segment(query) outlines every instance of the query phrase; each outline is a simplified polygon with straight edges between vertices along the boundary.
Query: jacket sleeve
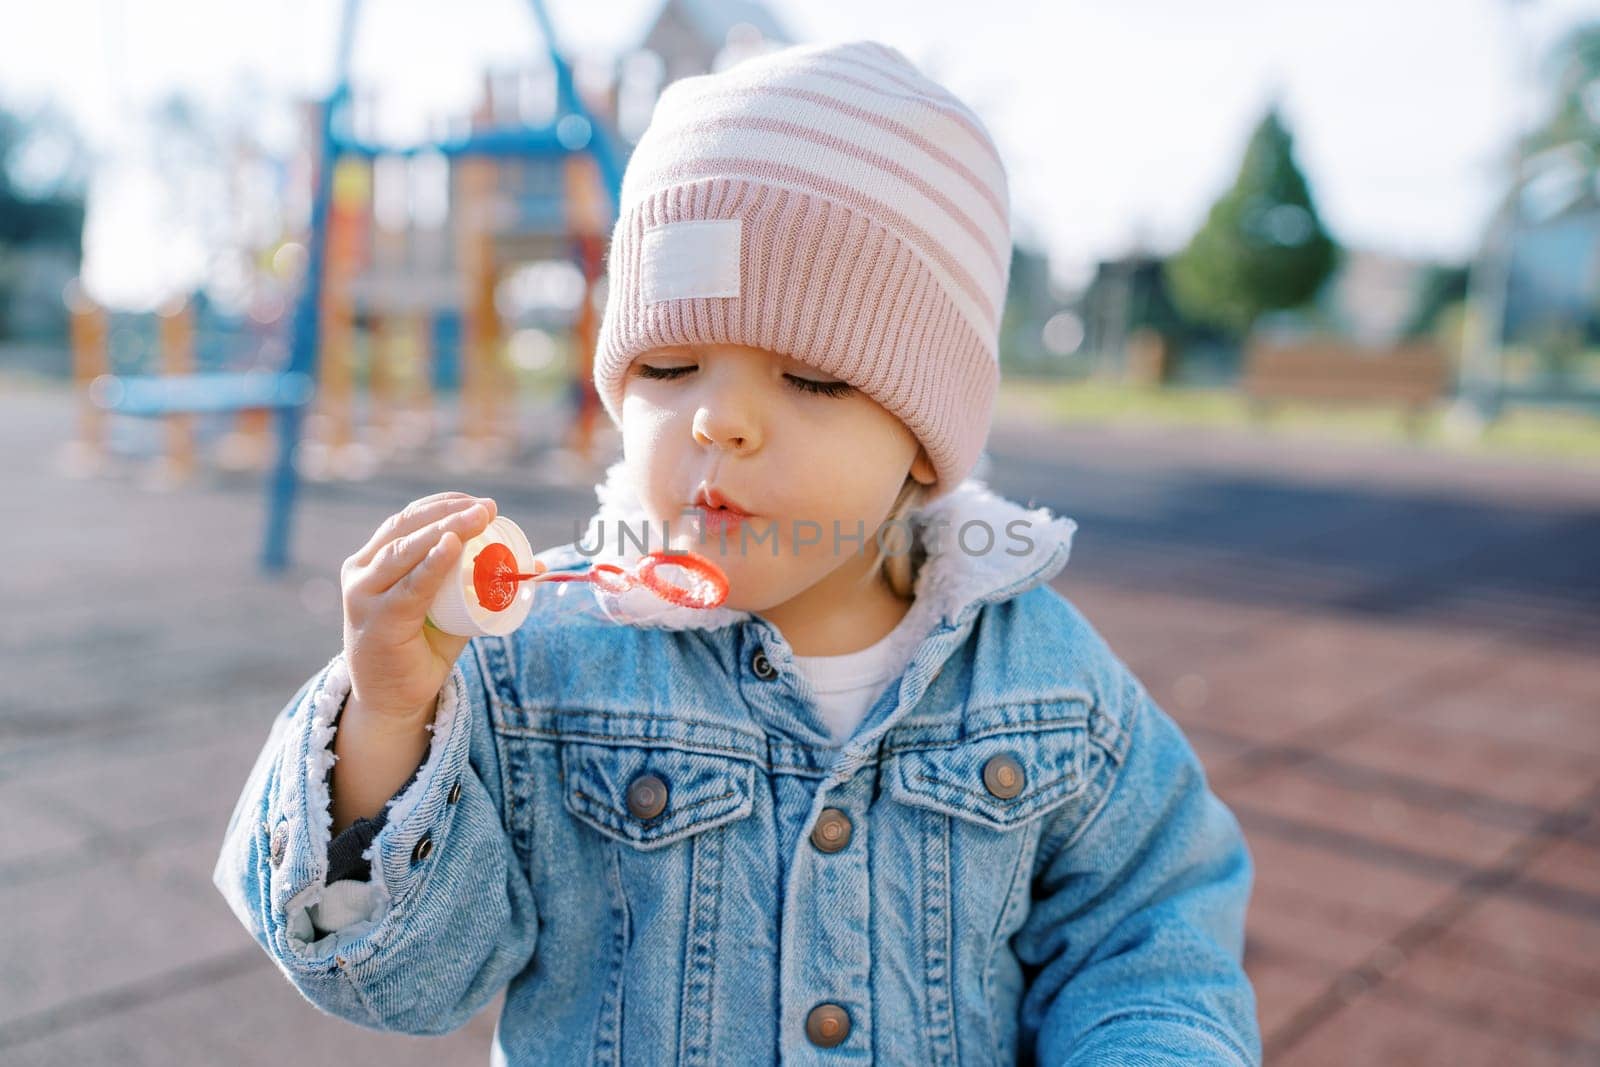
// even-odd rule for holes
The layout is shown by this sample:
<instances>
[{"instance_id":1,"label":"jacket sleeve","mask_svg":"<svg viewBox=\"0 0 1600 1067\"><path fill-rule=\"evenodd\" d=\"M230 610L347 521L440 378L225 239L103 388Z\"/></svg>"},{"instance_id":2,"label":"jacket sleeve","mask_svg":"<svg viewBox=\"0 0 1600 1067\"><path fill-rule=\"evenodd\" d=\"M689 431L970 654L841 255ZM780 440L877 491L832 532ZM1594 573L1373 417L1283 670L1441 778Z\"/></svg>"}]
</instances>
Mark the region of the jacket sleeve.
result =
<instances>
[{"instance_id":1,"label":"jacket sleeve","mask_svg":"<svg viewBox=\"0 0 1600 1067\"><path fill-rule=\"evenodd\" d=\"M375 816L358 818L330 841L328 848L329 865L326 881L330 889L341 880L369 881L371 876L369 858L366 853L373 840L385 825L389 810L414 783L426 761L425 752L423 760L380 811ZM331 794L333 766L329 764L324 781ZM343 715L342 707L335 717L335 728ZM342 924L335 923L332 928L319 921L318 926L330 929ZM326 918L328 910L324 901L322 918Z\"/></svg>"},{"instance_id":2,"label":"jacket sleeve","mask_svg":"<svg viewBox=\"0 0 1600 1067\"><path fill-rule=\"evenodd\" d=\"M375 816L358 818L328 843L326 887L320 900L308 909L316 939L368 916L370 908L372 843L386 823L389 811L415 782L426 762L426 752L422 761L407 780ZM326 771L324 782L331 792L332 765ZM335 726L342 715L342 709L335 717Z\"/></svg>"},{"instance_id":3,"label":"jacket sleeve","mask_svg":"<svg viewBox=\"0 0 1600 1067\"><path fill-rule=\"evenodd\" d=\"M327 787L336 719L351 686L342 652L319 671L278 715L231 815L211 878L233 912L293 985L319 1009L368 1028L414 1034L446 1034L467 1022L532 960L539 920L527 871L503 826L500 757L488 710L494 678L485 670L485 643L508 640L490 637L469 641L441 690L427 754L410 785L390 802L383 825L368 850L371 880L335 882L347 895L327 892L331 816Z\"/></svg>"},{"instance_id":4,"label":"jacket sleeve","mask_svg":"<svg viewBox=\"0 0 1600 1067\"><path fill-rule=\"evenodd\" d=\"M1035 1038L1038 1064L1255 1065L1262 1059L1255 996L1242 964L1246 908L1253 881L1253 864L1237 820L1209 788L1202 765L1177 726L1130 674L1124 676L1124 711L1108 738L1101 774L1110 778L1101 806L1088 817L1060 812L1041 837L1032 911L1012 943L1031 980L1022 1001L1022 1034Z\"/></svg>"}]
</instances>

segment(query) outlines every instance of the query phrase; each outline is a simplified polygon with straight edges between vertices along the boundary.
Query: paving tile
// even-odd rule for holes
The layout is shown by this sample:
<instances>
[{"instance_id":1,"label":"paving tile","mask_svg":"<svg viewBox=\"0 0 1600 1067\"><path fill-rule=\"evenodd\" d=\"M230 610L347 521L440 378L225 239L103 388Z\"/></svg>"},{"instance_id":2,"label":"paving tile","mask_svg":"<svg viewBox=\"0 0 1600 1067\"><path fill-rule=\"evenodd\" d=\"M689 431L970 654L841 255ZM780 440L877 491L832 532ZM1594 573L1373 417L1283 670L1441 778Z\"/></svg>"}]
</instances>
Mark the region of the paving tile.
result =
<instances>
[{"instance_id":1,"label":"paving tile","mask_svg":"<svg viewBox=\"0 0 1600 1067\"><path fill-rule=\"evenodd\" d=\"M1444 938L1470 952L1472 941L1482 942L1513 960L1522 972L1537 975L1548 973L1561 976L1560 980L1580 983L1586 990L1600 991L1600 918L1568 914L1504 894L1494 894L1479 902L1456 921Z\"/></svg>"},{"instance_id":2,"label":"paving tile","mask_svg":"<svg viewBox=\"0 0 1600 1067\"><path fill-rule=\"evenodd\" d=\"M1246 968L1256 995L1258 1024L1264 1040L1268 1040L1305 1007L1318 999L1336 980L1338 972L1321 964L1269 951L1263 951L1254 957L1247 951Z\"/></svg>"},{"instance_id":3,"label":"paving tile","mask_svg":"<svg viewBox=\"0 0 1600 1067\"><path fill-rule=\"evenodd\" d=\"M0 1049L0 1058L10 1067L167 1067L177 1064L228 1064L232 1067L280 1067L284 1064L381 1064L385 1067L436 1067L440 1064L483 1064L489 1061L494 1028L504 997L499 996L456 1032L435 1038L376 1032L316 1009L262 956L257 964L220 979L180 985L155 996L68 1022L61 1028L31 1041Z\"/></svg>"},{"instance_id":4,"label":"paving tile","mask_svg":"<svg viewBox=\"0 0 1600 1067\"><path fill-rule=\"evenodd\" d=\"M193 847L186 838L161 842L136 859L103 857L56 876L0 886L0 914L26 917L26 921L6 923L6 951L0 954L0 1027L26 1016L72 1003L75 999L154 979L172 970L204 962L221 951L253 944L218 893L202 900L176 886L188 877L181 868L165 862L169 855Z\"/></svg>"},{"instance_id":5,"label":"paving tile","mask_svg":"<svg viewBox=\"0 0 1600 1067\"><path fill-rule=\"evenodd\" d=\"M55 808L51 802L37 797L20 785L0 782L0 812L5 812L5 848L0 853L0 885L24 869L81 851L94 836L94 832L78 817Z\"/></svg>"},{"instance_id":6,"label":"paving tile","mask_svg":"<svg viewBox=\"0 0 1600 1067\"><path fill-rule=\"evenodd\" d=\"M1350 854L1377 857L1387 865L1408 866L1425 871L1431 858L1445 878L1453 868L1487 867L1498 859L1522 836L1517 832L1384 791L1359 791L1317 779L1292 768L1281 768L1240 784L1221 783L1218 794L1235 810L1249 831L1251 813L1257 813L1283 837L1296 832Z\"/></svg>"},{"instance_id":7,"label":"paving tile","mask_svg":"<svg viewBox=\"0 0 1600 1067\"><path fill-rule=\"evenodd\" d=\"M1546 847L1521 870L1521 878L1525 881L1534 881L1575 894L1583 894L1592 899L1600 919L1600 845L1594 842L1562 839Z\"/></svg>"},{"instance_id":8,"label":"paving tile","mask_svg":"<svg viewBox=\"0 0 1600 1067\"><path fill-rule=\"evenodd\" d=\"M1259 884L1252 895L1247 922L1247 934L1271 951L1286 953L1315 964L1335 974L1358 967L1411 923L1413 917L1379 912L1350 903L1309 896L1284 887L1281 883L1269 880Z\"/></svg>"},{"instance_id":9,"label":"paving tile","mask_svg":"<svg viewBox=\"0 0 1600 1067\"><path fill-rule=\"evenodd\" d=\"M77 815L87 823L110 833L129 833L176 817L217 814L226 820L269 733L272 721L300 684L292 681L276 704L254 707L226 732L213 729L201 736L162 731L39 761L11 781L14 787L25 787L36 801ZM94 781L93 789L84 788L85 781Z\"/></svg>"},{"instance_id":10,"label":"paving tile","mask_svg":"<svg viewBox=\"0 0 1600 1067\"><path fill-rule=\"evenodd\" d=\"M1468 930L1450 928L1439 933L1429 940L1427 947L1507 973L1523 976L1539 982L1557 986L1587 997L1600 997L1600 971L1593 966L1555 958L1547 954L1534 954L1509 948L1498 942L1487 940Z\"/></svg>"},{"instance_id":11,"label":"paving tile","mask_svg":"<svg viewBox=\"0 0 1600 1067\"><path fill-rule=\"evenodd\" d=\"M1283 609L1236 603L1219 603L1212 599L1188 596L1162 588L1146 589L1073 578L1071 562L1055 584L1118 653L1142 659L1201 659L1210 653L1230 647L1282 615Z\"/></svg>"},{"instance_id":12,"label":"paving tile","mask_svg":"<svg viewBox=\"0 0 1600 1067\"><path fill-rule=\"evenodd\" d=\"M1446 947L1428 946L1394 970L1379 989L1380 995L1403 991L1408 1000L1430 1001L1442 1008L1492 1018L1507 1028L1518 1024L1556 1044L1566 1041L1586 1047L1595 1058L1600 1060L1600 995L1586 993L1559 982L1497 967L1462 952L1458 943Z\"/></svg>"},{"instance_id":13,"label":"paving tile","mask_svg":"<svg viewBox=\"0 0 1600 1067\"><path fill-rule=\"evenodd\" d=\"M1600 757L1600 666L1591 648L1584 651L1530 647L1524 644L1508 644L1502 651L1500 664L1469 689L1419 694L1417 700L1402 711L1406 719L1517 742Z\"/></svg>"},{"instance_id":14,"label":"paving tile","mask_svg":"<svg viewBox=\"0 0 1600 1067\"><path fill-rule=\"evenodd\" d=\"M1192 672L1200 682L1189 682L1196 696L1177 703L1194 721L1258 741L1281 742L1354 712L1400 711L1409 697L1409 683L1455 664L1467 664L1470 651L1483 643L1482 636L1469 634L1424 634L1410 628L1395 633L1383 627L1327 618L1282 619L1271 627L1270 635L1258 637L1244 647L1218 654Z\"/></svg>"},{"instance_id":15,"label":"paving tile","mask_svg":"<svg viewBox=\"0 0 1600 1067\"><path fill-rule=\"evenodd\" d=\"M1432 1064L1466 1067L1574 1067L1591 1062L1580 1049L1535 1044L1519 1033L1495 1032L1471 1020L1446 1017L1385 999L1380 988L1375 995L1360 997L1344 1007L1289 1048L1268 1056L1267 1061L1277 1067L1392 1067Z\"/></svg>"},{"instance_id":16,"label":"paving tile","mask_svg":"<svg viewBox=\"0 0 1600 1067\"><path fill-rule=\"evenodd\" d=\"M1435 909L1455 891L1455 882L1440 872L1421 873L1415 867L1388 865L1340 851L1292 840L1276 833L1250 832L1246 831L1255 869L1255 894L1266 894L1275 890L1286 899L1301 899L1321 906L1323 911L1342 909L1374 913L1374 922L1387 917L1411 921Z\"/></svg>"},{"instance_id":17,"label":"paving tile","mask_svg":"<svg viewBox=\"0 0 1600 1067\"><path fill-rule=\"evenodd\" d=\"M1402 720L1377 725L1325 750L1329 756L1467 793L1548 811L1563 811L1600 782L1600 764L1584 753L1439 726L1434 723Z\"/></svg>"}]
</instances>

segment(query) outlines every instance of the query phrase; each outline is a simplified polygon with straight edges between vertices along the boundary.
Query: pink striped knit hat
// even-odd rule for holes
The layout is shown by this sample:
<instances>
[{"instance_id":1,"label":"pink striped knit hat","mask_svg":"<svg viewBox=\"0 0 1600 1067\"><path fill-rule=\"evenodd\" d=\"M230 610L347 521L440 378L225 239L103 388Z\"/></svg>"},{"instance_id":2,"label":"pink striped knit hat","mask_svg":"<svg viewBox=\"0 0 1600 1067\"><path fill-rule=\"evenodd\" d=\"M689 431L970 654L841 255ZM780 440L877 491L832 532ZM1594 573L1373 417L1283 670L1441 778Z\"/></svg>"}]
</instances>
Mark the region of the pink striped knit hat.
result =
<instances>
[{"instance_id":1,"label":"pink striped knit hat","mask_svg":"<svg viewBox=\"0 0 1600 1067\"><path fill-rule=\"evenodd\" d=\"M888 45L862 42L796 46L748 59L720 73L682 79L667 86L627 166L609 257L609 287L594 366L594 383L613 423L620 427L624 378L634 356L661 345L735 342L787 355L852 384L899 417L924 445L938 474L927 499L943 496L968 476L986 440L998 381L998 332L1012 257L1006 173L993 142L973 112Z\"/></svg>"}]
</instances>

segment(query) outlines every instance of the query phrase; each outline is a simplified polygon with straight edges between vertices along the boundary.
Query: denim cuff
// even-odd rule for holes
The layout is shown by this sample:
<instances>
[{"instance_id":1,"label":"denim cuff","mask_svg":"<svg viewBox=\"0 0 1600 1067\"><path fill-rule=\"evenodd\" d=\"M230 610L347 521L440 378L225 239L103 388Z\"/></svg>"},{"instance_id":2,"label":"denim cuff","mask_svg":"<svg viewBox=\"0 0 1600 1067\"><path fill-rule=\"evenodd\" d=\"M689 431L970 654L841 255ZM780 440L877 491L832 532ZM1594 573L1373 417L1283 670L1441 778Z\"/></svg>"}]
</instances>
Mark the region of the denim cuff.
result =
<instances>
[{"instance_id":1,"label":"denim cuff","mask_svg":"<svg viewBox=\"0 0 1600 1067\"><path fill-rule=\"evenodd\" d=\"M274 861L270 869L270 899L276 925L289 955L310 961L332 950L323 940L336 933L340 943L372 932L424 876L432 850L441 845L447 820L447 794L466 766L472 723L462 666L458 661L440 692L427 753L408 784L387 803L376 830L349 828L339 837L370 835L361 847L349 839L335 852L329 791L336 724L351 688L348 666L341 651L319 674L290 717L290 734L277 750L277 786L269 794L264 827L273 840ZM350 876L353 864L366 863L369 881ZM332 861L342 856L338 871Z\"/></svg>"},{"instance_id":2,"label":"denim cuff","mask_svg":"<svg viewBox=\"0 0 1600 1067\"><path fill-rule=\"evenodd\" d=\"M330 884L344 880L369 881L371 876L370 861L363 855L386 824L390 807L416 780L426 760L425 756L406 781L375 816L359 818L328 843L328 871L326 882ZM324 777L330 796L332 764ZM342 717L345 705L341 706L334 720L335 729Z\"/></svg>"}]
</instances>

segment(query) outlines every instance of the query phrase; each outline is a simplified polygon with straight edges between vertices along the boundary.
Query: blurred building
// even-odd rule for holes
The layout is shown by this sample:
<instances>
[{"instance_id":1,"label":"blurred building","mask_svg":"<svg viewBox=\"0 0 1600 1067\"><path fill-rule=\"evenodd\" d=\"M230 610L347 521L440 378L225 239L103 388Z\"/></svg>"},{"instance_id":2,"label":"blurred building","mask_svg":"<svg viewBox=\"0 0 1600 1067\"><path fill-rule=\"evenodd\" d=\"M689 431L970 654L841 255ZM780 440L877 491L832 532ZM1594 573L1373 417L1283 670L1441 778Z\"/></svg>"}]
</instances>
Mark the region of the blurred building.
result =
<instances>
[{"instance_id":1,"label":"blurred building","mask_svg":"<svg viewBox=\"0 0 1600 1067\"><path fill-rule=\"evenodd\" d=\"M794 42L766 6L756 0L667 0L639 47L661 59L662 85L681 78L719 70L749 56Z\"/></svg>"},{"instance_id":2,"label":"blurred building","mask_svg":"<svg viewBox=\"0 0 1600 1067\"><path fill-rule=\"evenodd\" d=\"M1090 281L1075 304L1084 329L1083 350L1093 372L1121 376L1129 338L1140 329L1151 329L1180 347L1202 329L1184 317L1173 302L1165 277L1165 257L1141 248L1120 257L1097 261Z\"/></svg>"},{"instance_id":3,"label":"blurred building","mask_svg":"<svg viewBox=\"0 0 1600 1067\"><path fill-rule=\"evenodd\" d=\"M1591 343L1600 341L1600 249L1600 203L1591 192L1548 217L1524 224L1514 234L1504 327L1506 338L1536 340L1566 333L1574 334Z\"/></svg>"},{"instance_id":4,"label":"blurred building","mask_svg":"<svg viewBox=\"0 0 1600 1067\"><path fill-rule=\"evenodd\" d=\"M1045 327L1066 303L1057 295L1051 283L1050 260L1044 251L1014 242L1000 337L1000 357L1003 370L1034 374L1059 373L1065 369L1063 361L1077 350L1077 344L1062 344L1046 337Z\"/></svg>"},{"instance_id":5,"label":"blurred building","mask_svg":"<svg viewBox=\"0 0 1600 1067\"><path fill-rule=\"evenodd\" d=\"M1324 326L1362 346L1375 348L1397 342L1414 319L1430 270L1436 265L1431 262L1375 251L1346 248L1340 263L1319 294L1316 305Z\"/></svg>"}]
</instances>

